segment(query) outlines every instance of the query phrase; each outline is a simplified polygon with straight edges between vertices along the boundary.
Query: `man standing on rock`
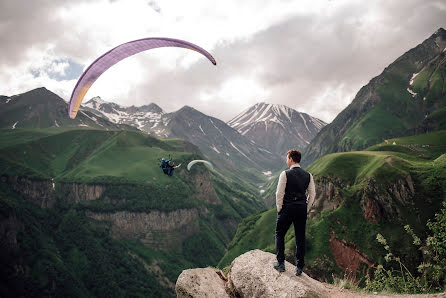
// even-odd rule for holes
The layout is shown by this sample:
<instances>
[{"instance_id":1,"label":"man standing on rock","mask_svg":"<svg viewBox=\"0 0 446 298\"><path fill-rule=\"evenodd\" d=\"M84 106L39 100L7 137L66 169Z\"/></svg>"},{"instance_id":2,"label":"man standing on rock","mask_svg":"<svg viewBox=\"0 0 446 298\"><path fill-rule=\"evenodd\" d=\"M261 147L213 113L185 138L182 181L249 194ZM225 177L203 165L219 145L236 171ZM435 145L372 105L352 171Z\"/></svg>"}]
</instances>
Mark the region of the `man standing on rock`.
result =
<instances>
[{"instance_id":1,"label":"man standing on rock","mask_svg":"<svg viewBox=\"0 0 446 298\"><path fill-rule=\"evenodd\" d=\"M307 215L314 201L315 195L315 186L313 176L301 168L299 164L301 160L301 152L295 149L287 151L287 158L286 162L289 169L284 171L280 174L276 192L277 215L275 236L277 261L274 262L273 267L280 272L285 272L284 238L292 222L294 226L296 248L296 275L301 275L304 266L305 244L305 235Z\"/></svg>"}]
</instances>

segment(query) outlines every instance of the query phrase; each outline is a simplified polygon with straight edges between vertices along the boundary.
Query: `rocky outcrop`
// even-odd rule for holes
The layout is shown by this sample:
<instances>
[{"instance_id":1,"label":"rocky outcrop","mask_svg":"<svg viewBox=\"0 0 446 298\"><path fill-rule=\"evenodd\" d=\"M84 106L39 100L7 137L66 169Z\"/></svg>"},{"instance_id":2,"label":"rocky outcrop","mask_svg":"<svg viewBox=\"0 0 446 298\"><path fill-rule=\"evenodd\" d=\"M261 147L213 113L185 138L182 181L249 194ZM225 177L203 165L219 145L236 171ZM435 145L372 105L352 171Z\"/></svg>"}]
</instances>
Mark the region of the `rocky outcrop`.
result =
<instances>
[{"instance_id":1,"label":"rocky outcrop","mask_svg":"<svg viewBox=\"0 0 446 298\"><path fill-rule=\"evenodd\" d=\"M414 203L413 199L415 194L415 189L414 182L409 174L406 178L400 179L386 186L383 185L370 178L365 182L363 187L357 195L361 203L361 207L363 211L364 217L367 221L378 223L381 219L390 220L394 220L402 217L401 210L397 207L413 207ZM313 205L310 211L309 217L313 217L318 214L323 210L332 211L339 207L343 201L341 190L350 185L346 185L343 181L338 178L324 177L315 177L316 197Z\"/></svg>"},{"instance_id":2,"label":"rocky outcrop","mask_svg":"<svg viewBox=\"0 0 446 298\"><path fill-rule=\"evenodd\" d=\"M341 190L344 186L340 179L332 179L328 177L315 177L316 196L312 207L309 216L313 217L318 214L323 210L327 210L331 211L335 209L340 205L342 201Z\"/></svg>"},{"instance_id":3,"label":"rocky outcrop","mask_svg":"<svg viewBox=\"0 0 446 298\"><path fill-rule=\"evenodd\" d=\"M280 273L271 266L275 260L275 255L258 250L252 250L240 256L233 261L230 273L229 272L227 287L234 296L245 297L329 297L329 291L320 283L310 278L305 274L297 278L294 273L295 267L290 263L286 262L286 272Z\"/></svg>"},{"instance_id":4,"label":"rocky outcrop","mask_svg":"<svg viewBox=\"0 0 446 298\"><path fill-rule=\"evenodd\" d=\"M334 232L332 232L329 242L329 246L332 253L339 268L341 268L344 272L344 276L349 279L356 280L356 276L359 269L363 275L366 275L369 268L374 267L373 262L363 253L358 250L354 244L347 242L341 239L336 238Z\"/></svg>"},{"instance_id":5,"label":"rocky outcrop","mask_svg":"<svg viewBox=\"0 0 446 298\"><path fill-rule=\"evenodd\" d=\"M207 203L214 204L221 204L221 201L218 196L210 179L208 171L204 173L196 175L194 181L196 191L197 189L196 197L198 200L203 201Z\"/></svg>"},{"instance_id":6,"label":"rocky outcrop","mask_svg":"<svg viewBox=\"0 0 446 298\"><path fill-rule=\"evenodd\" d=\"M175 289L177 294L177 298L196 297L207 297L212 298L217 297L222 298L227 297L231 297L226 293L225 286L225 281L222 277L222 274L219 275L217 270L212 268L201 268L197 269L184 270L179 277L177 281Z\"/></svg>"},{"instance_id":7,"label":"rocky outcrop","mask_svg":"<svg viewBox=\"0 0 446 298\"><path fill-rule=\"evenodd\" d=\"M10 176L5 174L1 176L1 181L10 185L14 191L20 194L24 199L41 207L42 208L49 208L53 206L56 201L56 182L52 180L35 179L19 176ZM100 198L106 189L105 185L97 184L87 184L63 182L57 182L57 189L62 191L64 200L70 202L92 201Z\"/></svg>"},{"instance_id":8,"label":"rocky outcrop","mask_svg":"<svg viewBox=\"0 0 446 298\"><path fill-rule=\"evenodd\" d=\"M209 211L204 208L200 209L181 209L170 212L163 212L155 210L150 212L136 212L122 211L111 213L102 213L87 211L86 214L90 218L111 223L112 227L111 232L112 236L116 238L127 238L141 241L143 244L154 249L166 251L170 251L174 250L181 251L183 241L198 232L199 228L199 217L207 215Z\"/></svg>"},{"instance_id":9,"label":"rocky outcrop","mask_svg":"<svg viewBox=\"0 0 446 298\"><path fill-rule=\"evenodd\" d=\"M54 183L50 180L41 180L28 178L20 176L1 175L1 181L10 185L14 191L20 194L24 199L41 207L42 208L48 208L54 205L56 198L54 190Z\"/></svg>"},{"instance_id":10,"label":"rocky outcrop","mask_svg":"<svg viewBox=\"0 0 446 298\"><path fill-rule=\"evenodd\" d=\"M364 217L367 221L378 223L381 219L392 220L402 218L401 210L396 206L413 207L414 203L413 198L415 194L415 189L414 184L410 175L409 175L404 179L400 179L393 183L383 187L374 180L370 178L366 183L362 193L361 204L364 213ZM397 204L394 203L396 199Z\"/></svg>"},{"instance_id":11,"label":"rocky outcrop","mask_svg":"<svg viewBox=\"0 0 446 298\"><path fill-rule=\"evenodd\" d=\"M90 201L95 200L100 198L106 189L105 185L97 184L92 184L70 183L64 182L59 185L65 195L66 200L72 202L77 202Z\"/></svg>"},{"instance_id":12,"label":"rocky outcrop","mask_svg":"<svg viewBox=\"0 0 446 298\"><path fill-rule=\"evenodd\" d=\"M212 268L184 270L178 278L176 285L176 292L178 298L189 297L274 297L335 297L339 298L343 297L347 298L360 297L419 297L420 295L388 295L368 294L355 292L330 285L314 280L304 273L300 276L296 276L294 272L295 268L291 263L285 262L286 272L280 273L273 268L272 264L275 259L275 255L258 250L252 250L236 258L232 263L231 269L226 278L220 271ZM444 294L432 294L430 295L421 295L423 297L444 297Z\"/></svg>"}]
</instances>

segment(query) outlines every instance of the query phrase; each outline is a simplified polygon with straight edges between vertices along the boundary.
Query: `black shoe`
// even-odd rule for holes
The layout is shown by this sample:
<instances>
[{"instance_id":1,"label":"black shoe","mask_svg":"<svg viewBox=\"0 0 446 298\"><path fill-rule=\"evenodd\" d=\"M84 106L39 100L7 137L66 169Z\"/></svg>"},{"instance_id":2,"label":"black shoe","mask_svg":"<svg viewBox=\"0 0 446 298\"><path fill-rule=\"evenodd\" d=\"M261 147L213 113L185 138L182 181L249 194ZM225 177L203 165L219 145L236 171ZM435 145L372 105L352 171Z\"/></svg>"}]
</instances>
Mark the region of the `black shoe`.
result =
<instances>
[{"instance_id":1,"label":"black shoe","mask_svg":"<svg viewBox=\"0 0 446 298\"><path fill-rule=\"evenodd\" d=\"M296 267L296 276L300 276L301 275L303 271L302 268L298 267Z\"/></svg>"},{"instance_id":2,"label":"black shoe","mask_svg":"<svg viewBox=\"0 0 446 298\"><path fill-rule=\"evenodd\" d=\"M273 264L274 269L275 269L280 272L284 272L285 270L285 265L284 263L280 263L277 261L276 260Z\"/></svg>"}]
</instances>

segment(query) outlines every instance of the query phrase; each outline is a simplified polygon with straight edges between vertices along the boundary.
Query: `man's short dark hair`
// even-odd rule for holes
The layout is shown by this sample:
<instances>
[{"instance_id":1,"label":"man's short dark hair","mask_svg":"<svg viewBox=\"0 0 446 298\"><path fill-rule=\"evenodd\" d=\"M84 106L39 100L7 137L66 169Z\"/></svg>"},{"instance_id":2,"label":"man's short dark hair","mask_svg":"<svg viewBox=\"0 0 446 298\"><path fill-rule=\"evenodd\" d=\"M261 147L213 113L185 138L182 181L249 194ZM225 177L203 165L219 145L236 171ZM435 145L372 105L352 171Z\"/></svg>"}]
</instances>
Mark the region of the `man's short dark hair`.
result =
<instances>
[{"instance_id":1,"label":"man's short dark hair","mask_svg":"<svg viewBox=\"0 0 446 298\"><path fill-rule=\"evenodd\" d=\"M296 149L292 149L287 152L287 156L289 156L294 162L299 163L300 163L301 159L301 152Z\"/></svg>"}]
</instances>

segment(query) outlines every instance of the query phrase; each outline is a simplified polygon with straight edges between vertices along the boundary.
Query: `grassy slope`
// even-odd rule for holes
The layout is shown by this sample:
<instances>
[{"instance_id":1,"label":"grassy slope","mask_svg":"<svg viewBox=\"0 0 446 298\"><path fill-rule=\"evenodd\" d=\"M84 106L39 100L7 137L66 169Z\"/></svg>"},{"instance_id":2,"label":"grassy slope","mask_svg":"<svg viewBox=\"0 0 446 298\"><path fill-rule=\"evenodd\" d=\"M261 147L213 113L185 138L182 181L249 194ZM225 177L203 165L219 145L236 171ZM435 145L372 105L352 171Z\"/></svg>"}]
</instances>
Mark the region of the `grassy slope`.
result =
<instances>
[{"instance_id":1,"label":"grassy slope","mask_svg":"<svg viewBox=\"0 0 446 298\"><path fill-rule=\"evenodd\" d=\"M203 166L197 164L190 173L186 169L187 163L193 159L203 159L197 153L185 152L184 142L180 140L159 140L138 132L126 131L105 131L83 130L60 131L55 133L42 130L3 130L0 138L9 144L0 149L0 174L21 175L38 179L54 178L59 196L64 198L64 194L60 187L61 183L71 182L107 184L106 191L103 196L107 196L113 200L97 200L64 207L66 212L80 213L79 218L87 220L82 214L87 210L102 212L109 212L123 210L141 212L155 209L166 211L204 206L211 211L209 215L200 219L200 232L185 241L181 255L176 252L166 253L156 252L136 243L124 242L130 249L141 257L156 258L166 276L174 283L183 269L202 266L215 265L223 255L226 246L235 231L235 224L242 218L262 208L262 202L254 195L254 190L242 181L234 182L223 175L217 170L211 173ZM194 178L197 174L210 175L222 204L217 206L205 203L194 198L195 193ZM160 157L172 157L177 163L182 162L183 166L176 170L174 177L165 176L158 166ZM47 213L40 219L42 223L49 220ZM49 228L46 232L50 238L54 236ZM84 228L88 230L92 228L87 223ZM233 187L227 186L234 183Z\"/></svg>"},{"instance_id":2,"label":"grassy slope","mask_svg":"<svg viewBox=\"0 0 446 298\"><path fill-rule=\"evenodd\" d=\"M401 63L397 63L390 69L385 72L386 81L378 87L376 91L380 98L380 102L362 118L359 122L354 125L346 132L345 136L340 142L346 148L364 148L368 146L382 142L384 136L388 136L403 135L407 131L418 125L425 120L419 111L422 109L432 112L429 119L435 121L435 125L434 129L445 129L444 122L440 116L444 116L444 107L446 104L446 64L445 53L436 58L420 71L414 80L412 85L409 84L410 79L407 75L416 72L415 68L409 64ZM413 96L406 89L411 88L417 95Z\"/></svg>"},{"instance_id":3,"label":"grassy slope","mask_svg":"<svg viewBox=\"0 0 446 298\"><path fill-rule=\"evenodd\" d=\"M330 154L321 158L308 169L316 177L328 177L341 179L345 187L342 191L343 204L332 212L324 211L307 222L307 250L306 261L312 271L329 280L332 272L340 272L335 265L334 258L329 248L330 231L334 231L336 236L356 245L358 249L377 262L382 262L383 250L374 238L378 232L387 237L393 248L404 256L416 257L417 252L411 249L411 241L403 229L403 224L409 224L422 236L427 219L432 217L442 200L446 200L446 130L433 133L389 140L392 145L381 144L371 147L366 151L358 152ZM372 178L376 180L379 186L384 188L400 178L405 178L409 173L414 180L416 192L413 210L401 206L406 222L384 222L374 223L365 221L358 194L368 179ZM228 266L235 257L249 250L258 248L275 253L274 234L276 210L272 209L247 218L240 224L235 237L219 264L220 267ZM293 261L294 239L292 228L286 236L286 257ZM431 200L432 204L426 204L426 199Z\"/></svg>"}]
</instances>

